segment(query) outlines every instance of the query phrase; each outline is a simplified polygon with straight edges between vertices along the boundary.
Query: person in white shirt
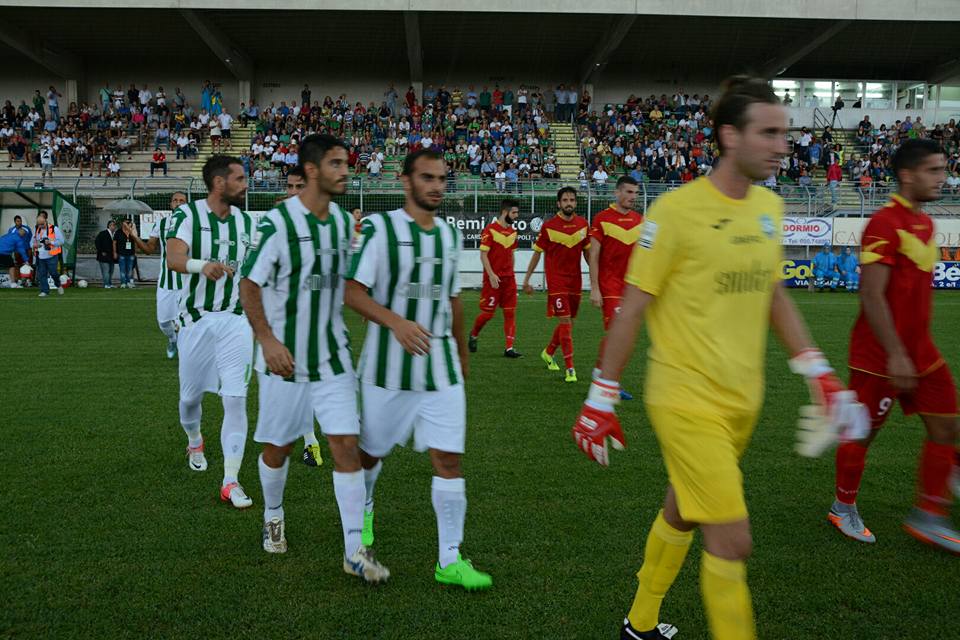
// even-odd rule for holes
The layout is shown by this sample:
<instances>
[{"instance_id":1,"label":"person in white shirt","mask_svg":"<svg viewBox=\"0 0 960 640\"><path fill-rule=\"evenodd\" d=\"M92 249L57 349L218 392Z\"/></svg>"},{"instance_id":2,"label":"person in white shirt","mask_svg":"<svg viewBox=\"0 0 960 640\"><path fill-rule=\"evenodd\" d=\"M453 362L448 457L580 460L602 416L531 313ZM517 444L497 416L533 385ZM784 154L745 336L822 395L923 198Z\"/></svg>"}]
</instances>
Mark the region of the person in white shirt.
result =
<instances>
[{"instance_id":1,"label":"person in white shirt","mask_svg":"<svg viewBox=\"0 0 960 640\"><path fill-rule=\"evenodd\" d=\"M221 138L222 140L222 131L219 119L215 117L208 119L209 125L211 148L212 154L220 154L222 150Z\"/></svg>"},{"instance_id":2,"label":"person in white shirt","mask_svg":"<svg viewBox=\"0 0 960 640\"><path fill-rule=\"evenodd\" d=\"M433 140L428 135L424 135L421 139L420 143L421 147L425 149L430 148L433 144Z\"/></svg>"},{"instance_id":3,"label":"person in white shirt","mask_svg":"<svg viewBox=\"0 0 960 640\"><path fill-rule=\"evenodd\" d=\"M227 150L232 150L231 130L233 118L227 111L224 106L223 112L219 114L218 118L220 126L222 139Z\"/></svg>"},{"instance_id":4,"label":"person in white shirt","mask_svg":"<svg viewBox=\"0 0 960 640\"><path fill-rule=\"evenodd\" d=\"M181 130L181 131L176 140L176 159L180 160L181 156L185 159L189 159L190 149L190 140L185 131Z\"/></svg>"},{"instance_id":5,"label":"person in white shirt","mask_svg":"<svg viewBox=\"0 0 960 640\"><path fill-rule=\"evenodd\" d=\"M367 163L366 168L370 178L379 180L382 179L382 172L383 162L378 158L378 154L374 153L370 161Z\"/></svg>"},{"instance_id":6,"label":"person in white shirt","mask_svg":"<svg viewBox=\"0 0 960 640\"><path fill-rule=\"evenodd\" d=\"M496 191L499 193L505 192L506 188L506 174L504 170L502 165L498 165L497 170L494 175L494 179L496 187Z\"/></svg>"},{"instance_id":7,"label":"person in white shirt","mask_svg":"<svg viewBox=\"0 0 960 640\"><path fill-rule=\"evenodd\" d=\"M114 155L108 165L108 177L113 177L120 178L121 167L116 157Z\"/></svg>"},{"instance_id":8,"label":"person in white shirt","mask_svg":"<svg viewBox=\"0 0 960 640\"><path fill-rule=\"evenodd\" d=\"M145 84L139 92L139 102L142 107L148 105L153 96Z\"/></svg>"},{"instance_id":9,"label":"person in white shirt","mask_svg":"<svg viewBox=\"0 0 960 640\"><path fill-rule=\"evenodd\" d=\"M598 189L603 190L605 187L606 182L609 176L603 168L604 167L600 167L594 171L592 177Z\"/></svg>"}]
</instances>

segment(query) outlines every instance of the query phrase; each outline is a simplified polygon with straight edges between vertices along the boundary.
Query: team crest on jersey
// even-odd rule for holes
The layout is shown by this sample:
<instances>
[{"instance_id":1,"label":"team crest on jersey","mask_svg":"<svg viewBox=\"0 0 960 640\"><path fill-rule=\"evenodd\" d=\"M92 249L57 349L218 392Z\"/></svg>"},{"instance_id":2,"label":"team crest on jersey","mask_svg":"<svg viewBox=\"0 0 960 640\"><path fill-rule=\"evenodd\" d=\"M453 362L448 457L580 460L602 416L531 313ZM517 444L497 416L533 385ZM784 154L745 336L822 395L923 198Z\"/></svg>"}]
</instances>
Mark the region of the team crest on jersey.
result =
<instances>
[{"instance_id":1,"label":"team crest on jersey","mask_svg":"<svg viewBox=\"0 0 960 640\"><path fill-rule=\"evenodd\" d=\"M769 215L763 213L759 218L761 229L763 233L768 239L772 239L774 236L776 228L772 219Z\"/></svg>"},{"instance_id":2,"label":"team crest on jersey","mask_svg":"<svg viewBox=\"0 0 960 640\"><path fill-rule=\"evenodd\" d=\"M241 233L240 236L240 240L242 244L246 247L249 247L251 244L250 236L246 233Z\"/></svg>"}]
</instances>

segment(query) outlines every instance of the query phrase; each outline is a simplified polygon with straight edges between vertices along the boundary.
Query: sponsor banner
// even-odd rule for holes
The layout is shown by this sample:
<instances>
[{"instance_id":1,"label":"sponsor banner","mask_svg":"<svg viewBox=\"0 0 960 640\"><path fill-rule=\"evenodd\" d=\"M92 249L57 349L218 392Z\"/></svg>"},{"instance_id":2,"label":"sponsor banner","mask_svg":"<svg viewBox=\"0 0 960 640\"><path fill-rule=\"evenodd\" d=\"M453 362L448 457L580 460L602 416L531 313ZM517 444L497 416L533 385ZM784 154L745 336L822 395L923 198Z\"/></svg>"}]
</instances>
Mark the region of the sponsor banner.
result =
<instances>
[{"instance_id":1,"label":"sponsor banner","mask_svg":"<svg viewBox=\"0 0 960 640\"><path fill-rule=\"evenodd\" d=\"M781 262L781 277L785 286L792 288L800 288L807 287L813 274L812 260L804 259L786 260ZM939 289L955 289L960 290L960 262L949 261L936 263L933 273L933 287Z\"/></svg>"},{"instance_id":2,"label":"sponsor banner","mask_svg":"<svg viewBox=\"0 0 960 640\"><path fill-rule=\"evenodd\" d=\"M833 234L833 220L825 218L790 217L784 217L782 221L782 244L790 246L807 246L822 245L826 243L831 243Z\"/></svg>"}]
</instances>

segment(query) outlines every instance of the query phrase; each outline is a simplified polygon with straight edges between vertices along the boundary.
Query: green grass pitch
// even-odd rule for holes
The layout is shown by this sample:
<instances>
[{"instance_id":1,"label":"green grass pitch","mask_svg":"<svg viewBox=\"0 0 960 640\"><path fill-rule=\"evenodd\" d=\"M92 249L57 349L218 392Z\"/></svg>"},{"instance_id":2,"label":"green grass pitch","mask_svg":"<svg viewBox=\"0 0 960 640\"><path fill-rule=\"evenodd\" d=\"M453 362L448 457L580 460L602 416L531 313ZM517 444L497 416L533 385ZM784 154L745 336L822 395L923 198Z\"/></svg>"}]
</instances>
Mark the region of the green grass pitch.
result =
<instances>
[{"instance_id":1,"label":"green grass pitch","mask_svg":"<svg viewBox=\"0 0 960 640\"><path fill-rule=\"evenodd\" d=\"M633 597L645 537L662 499L666 475L640 399L644 348L638 348L623 384L639 397L620 409L629 445L605 470L587 461L575 448L568 433L585 394L601 331L600 312L585 305L574 331L579 384L564 385L561 373L548 373L537 356L552 330L542 293L519 302L517 347L528 357L515 361L503 359L501 315L488 324L472 362L468 390L468 442L465 463L469 502L464 553L496 579L491 592L469 594L433 583L436 528L430 501L430 467L427 457L402 448L387 459L378 485L376 550L393 574L390 584L372 589L341 571L341 535L328 462L319 471L292 461L285 501L290 551L270 557L259 548L262 504L252 432L257 415L255 384L248 399L251 434L240 479L256 504L242 513L220 503L218 495L222 461L219 441L220 405L216 396L206 396L203 421L210 469L201 475L187 470L184 435L178 422L176 363L164 359L164 340L155 323L154 291L143 288L134 291L87 289L38 301L35 290L0 292L5 372L0 415L0 638L286 638L357 639L614 638ZM748 571L760 638L956 638L960 581L957 560L917 544L899 526L911 504L922 428L895 410L870 455L859 506L879 544L867 547L844 539L825 522L834 484L832 456L810 461L792 454L796 409L807 400L805 384L788 372L780 346L770 339L765 409L743 466L756 543ZM793 293L815 336L833 363L842 367L857 303L852 295ZM699 538L663 607L662 618L679 626L681 640L708 638L698 586ZM960 295L936 294L935 334L948 362L960 365L960 338L956 332ZM464 294L468 323L475 317L477 294ZM356 353L361 343L362 325L351 315Z\"/></svg>"}]
</instances>

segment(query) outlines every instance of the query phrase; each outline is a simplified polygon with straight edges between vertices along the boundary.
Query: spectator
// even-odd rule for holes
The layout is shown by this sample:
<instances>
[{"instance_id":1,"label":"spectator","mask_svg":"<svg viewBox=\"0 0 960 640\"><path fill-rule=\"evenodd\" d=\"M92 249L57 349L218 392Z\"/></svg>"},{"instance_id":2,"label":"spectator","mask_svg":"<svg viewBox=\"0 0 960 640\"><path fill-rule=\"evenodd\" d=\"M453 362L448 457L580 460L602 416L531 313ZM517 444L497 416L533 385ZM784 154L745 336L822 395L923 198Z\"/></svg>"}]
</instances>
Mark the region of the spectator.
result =
<instances>
[{"instance_id":1,"label":"spectator","mask_svg":"<svg viewBox=\"0 0 960 640\"><path fill-rule=\"evenodd\" d=\"M104 288L108 289L112 288L112 279L114 270L114 266L118 261L118 255L115 236L117 224L112 220L107 223L107 228L98 233L95 239L95 248L97 252L97 259L101 272Z\"/></svg>"},{"instance_id":2,"label":"spectator","mask_svg":"<svg viewBox=\"0 0 960 640\"><path fill-rule=\"evenodd\" d=\"M63 96L56 90L54 86L50 86L47 95L47 104L51 117L54 122L59 123L60 119L59 98Z\"/></svg>"},{"instance_id":3,"label":"spectator","mask_svg":"<svg viewBox=\"0 0 960 640\"><path fill-rule=\"evenodd\" d=\"M220 126L222 140L228 150L232 150L232 131L231 133L233 117L227 111L226 107L223 108L222 112L217 116Z\"/></svg>"},{"instance_id":4,"label":"spectator","mask_svg":"<svg viewBox=\"0 0 960 640\"><path fill-rule=\"evenodd\" d=\"M960 177L956 171L952 171L945 181L945 191L954 195L960 194Z\"/></svg>"},{"instance_id":5,"label":"spectator","mask_svg":"<svg viewBox=\"0 0 960 640\"><path fill-rule=\"evenodd\" d=\"M789 89L787 89L784 93L784 98L783 96L782 104L785 106L791 106L793 102L793 100L790 95Z\"/></svg>"},{"instance_id":6,"label":"spectator","mask_svg":"<svg viewBox=\"0 0 960 640\"><path fill-rule=\"evenodd\" d=\"M178 160L182 158L187 159L190 157L190 139L185 131L181 131L176 139L176 159Z\"/></svg>"},{"instance_id":7,"label":"spectator","mask_svg":"<svg viewBox=\"0 0 960 640\"><path fill-rule=\"evenodd\" d=\"M27 229L21 226L17 228L12 228L10 233L0 236L0 269L7 269L9 276L9 288L20 288L17 282L18 270L18 257L22 259L22 264L29 264Z\"/></svg>"},{"instance_id":8,"label":"spectator","mask_svg":"<svg viewBox=\"0 0 960 640\"><path fill-rule=\"evenodd\" d=\"M605 189L606 183L609 176L602 166L600 166L592 173L592 177L594 184L598 191L604 191Z\"/></svg>"},{"instance_id":9,"label":"spectator","mask_svg":"<svg viewBox=\"0 0 960 640\"><path fill-rule=\"evenodd\" d=\"M170 147L170 131L168 128L166 122L160 124L156 132L155 145L154 149L157 150L162 147L168 151Z\"/></svg>"},{"instance_id":10,"label":"spectator","mask_svg":"<svg viewBox=\"0 0 960 640\"><path fill-rule=\"evenodd\" d=\"M135 288L132 274L134 261L135 249L134 239L129 231L128 225L129 221L124 221L114 235L116 250L119 259L120 281L120 288Z\"/></svg>"},{"instance_id":11,"label":"spectator","mask_svg":"<svg viewBox=\"0 0 960 640\"><path fill-rule=\"evenodd\" d=\"M506 190L506 185L507 177L506 173L503 169L503 165L497 165L496 173L495 171L494 176L494 180L497 193L504 193Z\"/></svg>"},{"instance_id":12,"label":"spectator","mask_svg":"<svg viewBox=\"0 0 960 640\"><path fill-rule=\"evenodd\" d=\"M208 116L207 119L210 135L211 149L212 153L217 154L222 152L221 140L222 136L222 131L220 121L218 117Z\"/></svg>"},{"instance_id":13,"label":"spectator","mask_svg":"<svg viewBox=\"0 0 960 640\"><path fill-rule=\"evenodd\" d=\"M842 180L842 171L838 163L834 163L829 165L827 169L826 178L831 195L831 203L834 208L837 207L839 200L839 185Z\"/></svg>"},{"instance_id":14,"label":"spectator","mask_svg":"<svg viewBox=\"0 0 960 640\"><path fill-rule=\"evenodd\" d=\"M48 213L42 209L38 214L36 227L34 231L33 247L37 257L37 273L40 290L39 297L46 297L49 292L49 278L53 279L59 294L63 294L64 290L59 281L58 264L64 242L64 237L60 228L54 224L48 224Z\"/></svg>"},{"instance_id":15,"label":"spectator","mask_svg":"<svg viewBox=\"0 0 960 640\"><path fill-rule=\"evenodd\" d=\"M153 177L156 169L162 169L164 176L167 176L168 167L167 166L166 155L162 150L158 149L153 152L152 161L150 165L150 176Z\"/></svg>"},{"instance_id":16,"label":"spectator","mask_svg":"<svg viewBox=\"0 0 960 640\"><path fill-rule=\"evenodd\" d=\"M383 162L378 155L374 154L366 165L366 167L368 174L371 179L382 180L382 175Z\"/></svg>"},{"instance_id":17,"label":"spectator","mask_svg":"<svg viewBox=\"0 0 960 640\"><path fill-rule=\"evenodd\" d=\"M111 156L108 165L107 164L108 172L107 177L115 177L119 179L121 171L121 167L116 156Z\"/></svg>"}]
</instances>

